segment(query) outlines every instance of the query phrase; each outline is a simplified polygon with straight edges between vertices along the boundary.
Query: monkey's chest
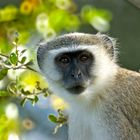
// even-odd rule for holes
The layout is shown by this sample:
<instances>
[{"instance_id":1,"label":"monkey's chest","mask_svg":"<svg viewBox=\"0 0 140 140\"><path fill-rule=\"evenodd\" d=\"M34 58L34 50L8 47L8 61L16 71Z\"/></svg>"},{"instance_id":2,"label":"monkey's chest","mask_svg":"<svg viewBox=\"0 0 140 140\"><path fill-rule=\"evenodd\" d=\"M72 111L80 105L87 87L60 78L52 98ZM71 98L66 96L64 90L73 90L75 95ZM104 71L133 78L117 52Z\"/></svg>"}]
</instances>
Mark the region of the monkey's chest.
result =
<instances>
[{"instance_id":1,"label":"monkey's chest","mask_svg":"<svg viewBox=\"0 0 140 140\"><path fill-rule=\"evenodd\" d=\"M103 119L102 118L101 114L97 112L94 112L90 113L86 111L81 112L76 112L72 114L71 114L69 122L69 140L112 140L112 138L109 132L108 133L108 128L105 124ZM115 140L114 138L113 140Z\"/></svg>"}]
</instances>

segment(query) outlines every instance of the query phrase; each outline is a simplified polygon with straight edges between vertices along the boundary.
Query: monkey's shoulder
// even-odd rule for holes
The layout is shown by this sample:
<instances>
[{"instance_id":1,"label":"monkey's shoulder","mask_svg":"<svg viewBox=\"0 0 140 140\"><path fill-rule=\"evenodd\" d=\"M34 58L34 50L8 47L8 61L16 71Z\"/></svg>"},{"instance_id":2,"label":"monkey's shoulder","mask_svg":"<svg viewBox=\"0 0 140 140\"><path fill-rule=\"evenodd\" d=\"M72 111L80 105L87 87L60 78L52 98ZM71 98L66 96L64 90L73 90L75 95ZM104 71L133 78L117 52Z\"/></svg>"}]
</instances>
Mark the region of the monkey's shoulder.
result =
<instances>
[{"instance_id":1,"label":"monkey's shoulder","mask_svg":"<svg viewBox=\"0 0 140 140\"><path fill-rule=\"evenodd\" d=\"M115 79L112 87L109 92L111 94L108 94L109 96L105 102L104 106L105 112L105 113L107 116L109 122L112 121L114 121L116 127L114 128L123 136L127 138L125 139L139 139L140 137L140 73L129 70L123 68L119 68ZM121 124L125 124L125 128L124 125ZM127 130L126 132L123 130Z\"/></svg>"},{"instance_id":2,"label":"monkey's shoulder","mask_svg":"<svg viewBox=\"0 0 140 140\"><path fill-rule=\"evenodd\" d=\"M114 84L119 85L122 87L122 88L128 86L126 87L137 88L136 90L140 90L140 73L135 71L129 70L124 68L120 68L119 67L118 72L116 76L115 82L117 82Z\"/></svg>"},{"instance_id":3,"label":"monkey's shoulder","mask_svg":"<svg viewBox=\"0 0 140 140\"><path fill-rule=\"evenodd\" d=\"M116 105L120 108L121 112L131 120L131 118L134 122L138 122L139 132L140 132L140 73L133 71L122 68L119 68L118 73L116 76L114 93L114 100L112 101L116 102L113 104Z\"/></svg>"},{"instance_id":4,"label":"monkey's shoulder","mask_svg":"<svg viewBox=\"0 0 140 140\"><path fill-rule=\"evenodd\" d=\"M127 101L129 105L129 102L133 102L137 101L136 103L138 102L140 106L140 73L133 71L122 68L120 68L119 67L118 72L116 76L116 77L115 81L114 79L113 90L115 94L115 96L121 100L126 100L126 103Z\"/></svg>"}]
</instances>

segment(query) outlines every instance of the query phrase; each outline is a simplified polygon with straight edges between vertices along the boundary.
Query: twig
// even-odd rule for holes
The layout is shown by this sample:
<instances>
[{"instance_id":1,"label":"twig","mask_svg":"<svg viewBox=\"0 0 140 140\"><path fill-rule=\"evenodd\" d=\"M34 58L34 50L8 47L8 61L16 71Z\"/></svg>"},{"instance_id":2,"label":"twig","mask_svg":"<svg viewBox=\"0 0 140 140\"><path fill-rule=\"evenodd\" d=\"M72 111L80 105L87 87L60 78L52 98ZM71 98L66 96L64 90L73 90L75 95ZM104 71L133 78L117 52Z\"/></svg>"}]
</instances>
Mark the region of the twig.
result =
<instances>
[{"instance_id":1,"label":"twig","mask_svg":"<svg viewBox=\"0 0 140 140\"><path fill-rule=\"evenodd\" d=\"M21 65L17 67L12 67L10 68L15 70L16 69L29 69L30 70L38 73L39 72L30 67L25 64L24 64L22 65ZM7 58L8 58L10 57L4 54L0 53L0 56ZM18 62L20 63L19 59ZM22 67L25 66L25 68Z\"/></svg>"}]
</instances>

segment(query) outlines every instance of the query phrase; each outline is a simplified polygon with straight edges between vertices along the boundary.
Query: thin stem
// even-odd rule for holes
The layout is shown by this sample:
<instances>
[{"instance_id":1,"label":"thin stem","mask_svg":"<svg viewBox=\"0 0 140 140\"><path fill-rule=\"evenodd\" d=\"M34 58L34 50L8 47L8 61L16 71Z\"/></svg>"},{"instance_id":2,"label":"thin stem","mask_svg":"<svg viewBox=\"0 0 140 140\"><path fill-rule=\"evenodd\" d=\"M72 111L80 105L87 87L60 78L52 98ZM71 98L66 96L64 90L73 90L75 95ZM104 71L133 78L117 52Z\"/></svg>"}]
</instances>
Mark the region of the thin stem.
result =
<instances>
[{"instance_id":1,"label":"thin stem","mask_svg":"<svg viewBox=\"0 0 140 140\"><path fill-rule=\"evenodd\" d=\"M32 68L28 66L26 66L28 70L29 69L30 70L38 73L38 71L37 71Z\"/></svg>"}]
</instances>

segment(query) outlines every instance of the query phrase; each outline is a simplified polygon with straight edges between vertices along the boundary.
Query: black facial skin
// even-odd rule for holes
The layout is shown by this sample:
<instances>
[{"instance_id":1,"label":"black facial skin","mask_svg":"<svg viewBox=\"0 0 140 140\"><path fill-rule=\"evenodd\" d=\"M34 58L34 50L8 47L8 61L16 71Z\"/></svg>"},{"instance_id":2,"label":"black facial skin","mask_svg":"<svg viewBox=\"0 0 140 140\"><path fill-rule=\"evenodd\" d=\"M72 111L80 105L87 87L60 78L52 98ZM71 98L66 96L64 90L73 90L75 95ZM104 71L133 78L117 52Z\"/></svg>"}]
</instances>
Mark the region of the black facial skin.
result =
<instances>
[{"instance_id":1,"label":"black facial skin","mask_svg":"<svg viewBox=\"0 0 140 140\"><path fill-rule=\"evenodd\" d=\"M70 52L62 53L55 57L55 63L59 70L62 74L63 78L62 81L64 85L65 88L73 94L79 94L83 92L86 88L86 87L91 75L91 67L93 64L94 58L92 54L86 50L79 50L81 51Z\"/></svg>"}]
</instances>

